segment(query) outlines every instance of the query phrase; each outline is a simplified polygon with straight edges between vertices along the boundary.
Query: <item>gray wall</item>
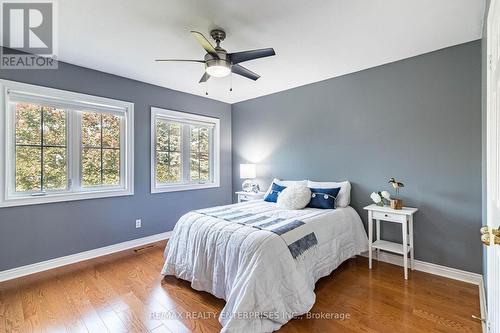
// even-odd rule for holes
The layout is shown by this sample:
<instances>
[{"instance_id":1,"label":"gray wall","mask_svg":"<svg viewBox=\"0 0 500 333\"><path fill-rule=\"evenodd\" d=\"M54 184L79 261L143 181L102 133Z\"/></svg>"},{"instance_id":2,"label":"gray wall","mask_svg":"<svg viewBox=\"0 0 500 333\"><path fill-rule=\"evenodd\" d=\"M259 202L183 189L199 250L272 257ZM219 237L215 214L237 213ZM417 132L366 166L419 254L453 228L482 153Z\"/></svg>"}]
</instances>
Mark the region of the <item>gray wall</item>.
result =
<instances>
[{"instance_id":1,"label":"gray wall","mask_svg":"<svg viewBox=\"0 0 500 333\"><path fill-rule=\"evenodd\" d=\"M11 268L100 247L171 230L179 217L189 210L198 208L231 203L231 105L211 100L68 64L60 63L59 70L18 70L0 71L0 78L23 82L133 102L135 107L135 195L115 198L98 199L8 208L0 208L0 271ZM155 106L216 117L221 120L221 188L150 195L150 106ZM136 218L142 219L142 228L135 229Z\"/></svg>"},{"instance_id":2,"label":"gray wall","mask_svg":"<svg viewBox=\"0 0 500 333\"><path fill-rule=\"evenodd\" d=\"M233 190L240 189L239 163L256 162L261 183L267 185L273 176L288 179L312 179L320 181L349 179L352 183L352 205L366 221L362 207L370 203L369 193L375 190L389 189L387 181L390 176L403 180L406 186L401 192L406 205L419 207L415 222L415 257L420 260L478 273L482 271L482 249L478 235L481 219L481 41L476 41L371 69L235 104L232 108ZM388 239L399 239L399 230L387 225L383 232Z\"/></svg>"}]
</instances>

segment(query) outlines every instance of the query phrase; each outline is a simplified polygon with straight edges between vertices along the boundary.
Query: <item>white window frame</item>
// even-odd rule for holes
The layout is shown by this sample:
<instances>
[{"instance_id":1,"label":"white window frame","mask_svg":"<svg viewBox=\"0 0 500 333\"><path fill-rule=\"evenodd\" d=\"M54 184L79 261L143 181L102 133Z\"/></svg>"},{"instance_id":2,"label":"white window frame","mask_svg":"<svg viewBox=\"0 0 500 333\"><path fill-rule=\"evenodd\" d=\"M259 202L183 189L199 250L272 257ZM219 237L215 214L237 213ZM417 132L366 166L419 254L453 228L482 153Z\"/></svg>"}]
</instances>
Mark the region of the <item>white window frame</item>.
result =
<instances>
[{"instance_id":1,"label":"white window frame","mask_svg":"<svg viewBox=\"0 0 500 333\"><path fill-rule=\"evenodd\" d=\"M216 118L177 111L170 110L157 107L151 107L151 193L161 193L168 192L214 188L220 187L220 120ZM160 184L156 183L156 120L163 117L165 120L196 123L205 123L213 126L213 133L211 149L213 158L212 167L212 182L195 182L185 181L180 183ZM186 157L187 153L183 151L186 147L186 138L183 137L183 142L181 150L181 155ZM184 178L186 167L189 171L189 163L186 163L183 158L183 169L182 173Z\"/></svg>"},{"instance_id":2,"label":"white window frame","mask_svg":"<svg viewBox=\"0 0 500 333\"><path fill-rule=\"evenodd\" d=\"M134 195L134 107L133 103L33 85L0 79L0 130L0 154L2 161L0 165L0 207L6 207L89 199ZM11 103L13 95L24 96L28 99L33 99L34 103L38 100L47 100L47 103L59 105L65 109L70 109L70 113L85 111L120 114L122 118L120 140L120 185L116 186L82 187L80 183L81 177L81 134L79 121L81 117L74 115L67 117L67 141L68 171L69 189L65 191L49 191L39 195L28 194L24 195L12 191L12 187L15 182L15 156L13 152L15 141L15 118Z\"/></svg>"}]
</instances>

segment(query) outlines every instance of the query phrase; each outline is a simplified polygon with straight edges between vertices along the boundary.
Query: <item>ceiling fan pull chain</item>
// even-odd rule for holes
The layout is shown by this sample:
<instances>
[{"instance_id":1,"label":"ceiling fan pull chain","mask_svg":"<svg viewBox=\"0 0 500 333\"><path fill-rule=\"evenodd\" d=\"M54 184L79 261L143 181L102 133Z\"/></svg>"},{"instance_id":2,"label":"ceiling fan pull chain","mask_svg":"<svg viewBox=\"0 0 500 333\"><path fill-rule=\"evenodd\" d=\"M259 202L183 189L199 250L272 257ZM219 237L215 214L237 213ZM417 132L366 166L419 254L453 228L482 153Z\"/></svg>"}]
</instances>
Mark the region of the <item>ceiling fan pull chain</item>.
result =
<instances>
[{"instance_id":1,"label":"ceiling fan pull chain","mask_svg":"<svg viewBox=\"0 0 500 333\"><path fill-rule=\"evenodd\" d=\"M232 76L233 76L231 71L230 76L230 90L228 91L232 92L233 91L232 84Z\"/></svg>"}]
</instances>

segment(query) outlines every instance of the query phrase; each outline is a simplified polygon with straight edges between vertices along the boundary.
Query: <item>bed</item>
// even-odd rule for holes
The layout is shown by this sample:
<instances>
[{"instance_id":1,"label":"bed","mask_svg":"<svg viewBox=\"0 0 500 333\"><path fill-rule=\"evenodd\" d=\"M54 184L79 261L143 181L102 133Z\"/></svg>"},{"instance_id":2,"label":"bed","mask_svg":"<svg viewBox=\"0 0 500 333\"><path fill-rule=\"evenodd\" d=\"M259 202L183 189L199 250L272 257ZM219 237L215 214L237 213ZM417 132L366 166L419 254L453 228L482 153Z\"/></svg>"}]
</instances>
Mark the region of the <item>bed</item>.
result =
<instances>
[{"instance_id":1,"label":"bed","mask_svg":"<svg viewBox=\"0 0 500 333\"><path fill-rule=\"evenodd\" d=\"M255 200L247 202L192 211L182 216L176 225L165 250L165 262L162 275L172 275L191 282L192 288L210 293L227 301L219 317L223 332L269 332L277 330L295 316L307 313L315 302L314 288L317 280L328 275L344 261L367 250L368 242L360 217L352 207L329 209L306 208L299 210L280 210L276 203Z\"/></svg>"}]
</instances>

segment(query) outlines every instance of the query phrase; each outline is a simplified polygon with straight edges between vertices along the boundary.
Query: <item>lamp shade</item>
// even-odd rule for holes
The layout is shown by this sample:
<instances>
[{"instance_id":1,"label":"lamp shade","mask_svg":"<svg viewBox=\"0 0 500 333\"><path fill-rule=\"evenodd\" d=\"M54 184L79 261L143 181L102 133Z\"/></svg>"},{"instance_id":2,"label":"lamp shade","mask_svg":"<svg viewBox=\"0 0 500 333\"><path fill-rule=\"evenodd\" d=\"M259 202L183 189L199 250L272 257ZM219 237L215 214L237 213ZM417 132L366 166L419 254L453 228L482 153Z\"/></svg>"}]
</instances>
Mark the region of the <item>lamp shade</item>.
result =
<instances>
[{"instance_id":1,"label":"lamp shade","mask_svg":"<svg viewBox=\"0 0 500 333\"><path fill-rule=\"evenodd\" d=\"M256 178L256 165L254 164L240 164L240 178L243 179L251 179Z\"/></svg>"}]
</instances>

